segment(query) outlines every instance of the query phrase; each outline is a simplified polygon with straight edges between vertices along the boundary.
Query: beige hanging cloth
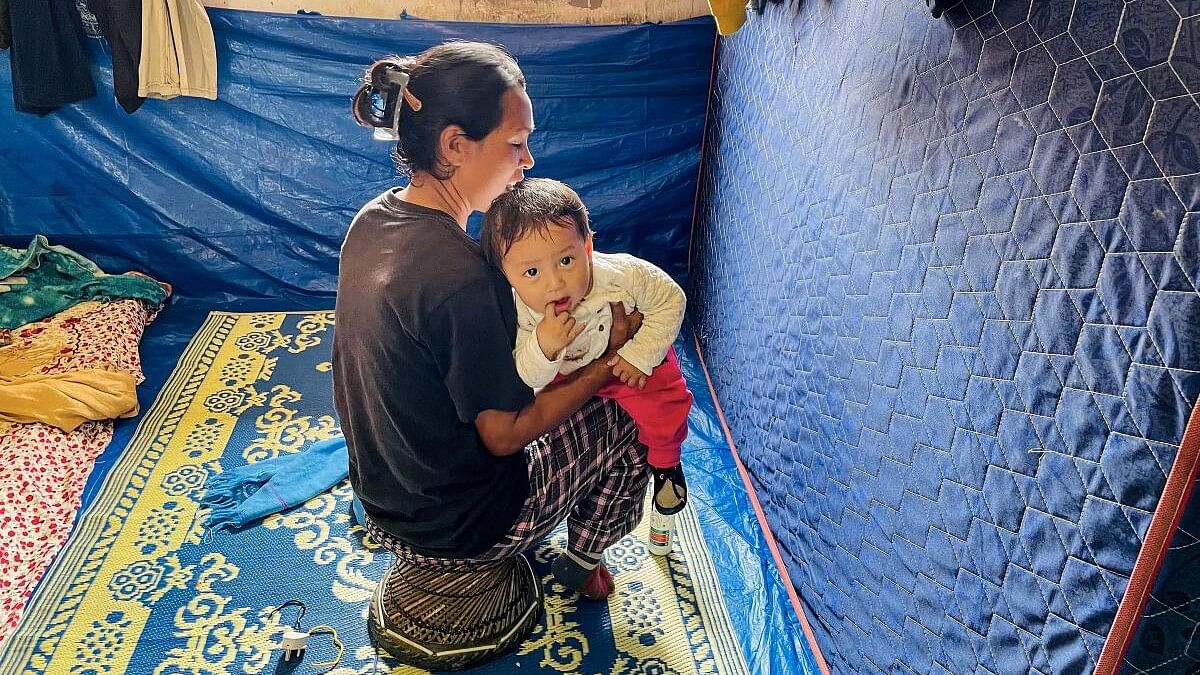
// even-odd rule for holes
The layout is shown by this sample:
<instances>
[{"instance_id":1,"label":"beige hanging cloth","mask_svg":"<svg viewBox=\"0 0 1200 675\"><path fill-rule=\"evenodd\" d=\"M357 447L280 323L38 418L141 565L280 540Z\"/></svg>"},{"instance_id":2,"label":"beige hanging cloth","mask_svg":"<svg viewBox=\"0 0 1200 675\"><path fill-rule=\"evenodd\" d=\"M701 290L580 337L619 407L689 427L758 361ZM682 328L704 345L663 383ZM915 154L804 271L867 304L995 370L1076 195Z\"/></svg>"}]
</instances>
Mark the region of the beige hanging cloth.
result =
<instances>
[{"instance_id":1,"label":"beige hanging cloth","mask_svg":"<svg viewBox=\"0 0 1200 675\"><path fill-rule=\"evenodd\" d=\"M142 0L142 48L139 65L139 96L166 99L182 95L215 99L217 95L217 74L215 40L208 17L200 0Z\"/></svg>"}]
</instances>

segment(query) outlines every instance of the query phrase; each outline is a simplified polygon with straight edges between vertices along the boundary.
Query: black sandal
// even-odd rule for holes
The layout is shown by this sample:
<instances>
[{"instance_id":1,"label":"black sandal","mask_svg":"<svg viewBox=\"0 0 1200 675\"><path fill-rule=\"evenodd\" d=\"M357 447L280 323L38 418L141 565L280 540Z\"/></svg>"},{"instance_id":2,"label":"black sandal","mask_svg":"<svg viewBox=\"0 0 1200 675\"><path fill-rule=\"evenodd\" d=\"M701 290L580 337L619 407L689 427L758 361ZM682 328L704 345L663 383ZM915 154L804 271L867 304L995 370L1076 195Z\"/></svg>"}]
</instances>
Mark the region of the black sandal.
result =
<instances>
[{"instance_id":1,"label":"black sandal","mask_svg":"<svg viewBox=\"0 0 1200 675\"><path fill-rule=\"evenodd\" d=\"M687 502L687 484L680 464L667 469L652 468L654 504L655 510L664 515L671 515L677 513L683 509Z\"/></svg>"}]
</instances>

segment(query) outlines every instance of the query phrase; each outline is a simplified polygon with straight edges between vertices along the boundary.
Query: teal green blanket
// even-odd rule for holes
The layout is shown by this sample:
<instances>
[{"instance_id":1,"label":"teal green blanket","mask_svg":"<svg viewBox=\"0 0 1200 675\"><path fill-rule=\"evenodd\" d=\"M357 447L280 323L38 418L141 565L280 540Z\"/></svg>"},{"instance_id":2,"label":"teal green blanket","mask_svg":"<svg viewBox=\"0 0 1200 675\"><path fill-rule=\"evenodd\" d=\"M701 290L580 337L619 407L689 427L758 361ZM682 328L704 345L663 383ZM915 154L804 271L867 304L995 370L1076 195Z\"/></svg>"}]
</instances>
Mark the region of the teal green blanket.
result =
<instances>
[{"instance_id":1,"label":"teal green blanket","mask_svg":"<svg viewBox=\"0 0 1200 675\"><path fill-rule=\"evenodd\" d=\"M14 328L47 317L81 302L91 300L139 299L153 306L162 305L168 294L162 285L152 279L131 274L108 275L88 259L66 247L51 245L43 235L37 235L25 251L0 246L0 329Z\"/></svg>"}]
</instances>

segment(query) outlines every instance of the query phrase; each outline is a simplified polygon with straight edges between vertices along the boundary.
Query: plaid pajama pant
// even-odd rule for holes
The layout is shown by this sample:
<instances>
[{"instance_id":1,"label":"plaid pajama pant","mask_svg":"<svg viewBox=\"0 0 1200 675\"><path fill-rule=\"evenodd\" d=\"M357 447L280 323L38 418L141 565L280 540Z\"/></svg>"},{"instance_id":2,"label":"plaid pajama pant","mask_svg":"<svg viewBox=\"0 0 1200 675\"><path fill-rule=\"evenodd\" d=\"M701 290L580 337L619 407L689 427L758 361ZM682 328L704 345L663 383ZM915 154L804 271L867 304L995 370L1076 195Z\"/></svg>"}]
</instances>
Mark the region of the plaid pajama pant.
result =
<instances>
[{"instance_id":1,"label":"plaid pajama pant","mask_svg":"<svg viewBox=\"0 0 1200 675\"><path fill-rule=\"evenodd\" d=\"M551 533L563 519L567 519L569 548L597 556L636 527L642 516L644 495L649 478L645 446L638 441L638 429L630 416L612 400L593 398L558 427L527 446L525 452L530 492L514 524L500 541L480 556L468 560L422 556L381 529L367 517L367 530L374 539L401 559L425 569L468 570L509 558L531 548Z\"/></svg>"}]
</instances>

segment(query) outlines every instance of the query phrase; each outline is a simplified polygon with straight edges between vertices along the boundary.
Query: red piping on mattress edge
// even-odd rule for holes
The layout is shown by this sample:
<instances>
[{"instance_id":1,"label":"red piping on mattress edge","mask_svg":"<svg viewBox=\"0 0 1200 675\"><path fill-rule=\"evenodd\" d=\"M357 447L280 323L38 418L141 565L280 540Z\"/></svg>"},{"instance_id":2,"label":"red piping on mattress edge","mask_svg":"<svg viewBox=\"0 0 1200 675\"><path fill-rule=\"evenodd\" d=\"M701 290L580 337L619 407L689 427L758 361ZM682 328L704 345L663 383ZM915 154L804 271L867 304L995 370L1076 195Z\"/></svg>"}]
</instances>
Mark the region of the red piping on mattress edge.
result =
<instances>
[{"instance_id":1,"label":"red piping on mattress edge","mask_svg":"<svg viewBox=\"0 0 1200 675\"><path fill-rule=\"evenodd\" d=\"M756 515L795 612L801 623L802 628L822 674L830 675L830 671L817 642L813 631L779 552L777 543L770 529L763 510L747 471L741 459L716 393L700 347L698 337L693 336L698 357L724 433L732 452L733 458L746 489Z\"/></svg>"},{"instance_id":2,"label":"red piping on mattress edge","mask_svg":"<svg viewBox=\"0 0 1200 675\"><path fill-rule=\"evenodd\" d=\"M1200 465L1200 404L1194 406L1174 463L1134 566L1125 592L1101 653L1094 675L1116 675L1129 648L1174 534L1185 511Z\"/></svg>"}]
</instances>

